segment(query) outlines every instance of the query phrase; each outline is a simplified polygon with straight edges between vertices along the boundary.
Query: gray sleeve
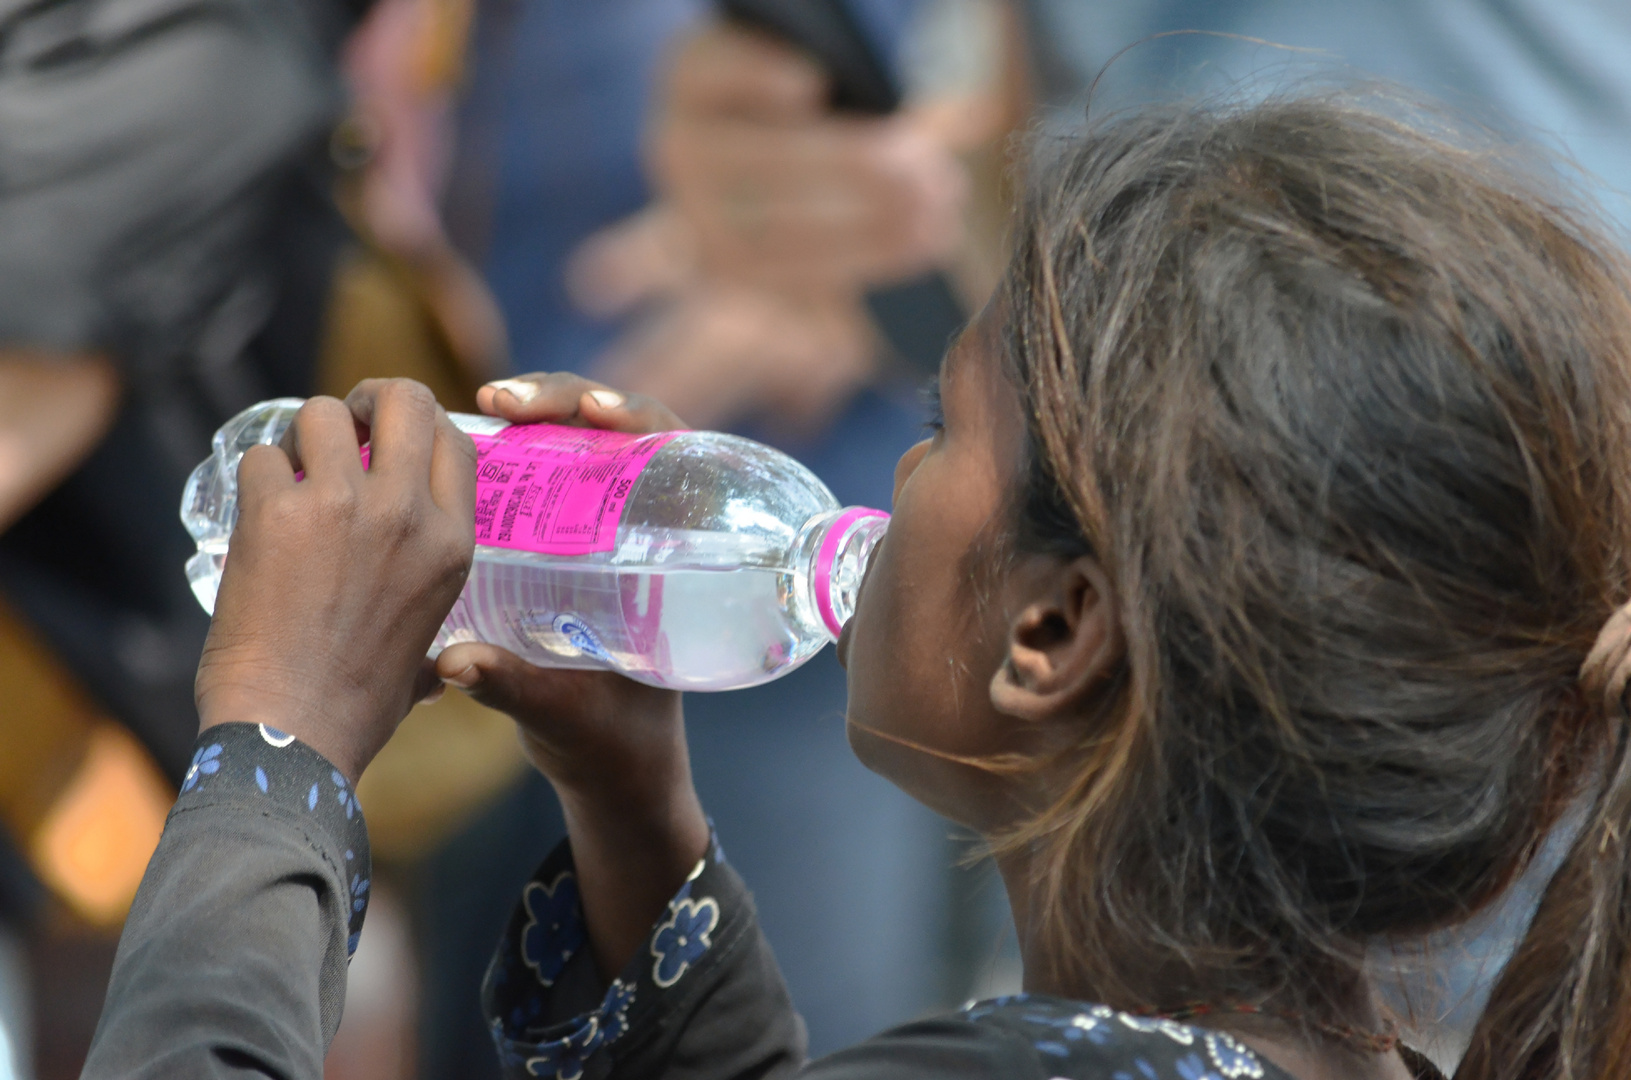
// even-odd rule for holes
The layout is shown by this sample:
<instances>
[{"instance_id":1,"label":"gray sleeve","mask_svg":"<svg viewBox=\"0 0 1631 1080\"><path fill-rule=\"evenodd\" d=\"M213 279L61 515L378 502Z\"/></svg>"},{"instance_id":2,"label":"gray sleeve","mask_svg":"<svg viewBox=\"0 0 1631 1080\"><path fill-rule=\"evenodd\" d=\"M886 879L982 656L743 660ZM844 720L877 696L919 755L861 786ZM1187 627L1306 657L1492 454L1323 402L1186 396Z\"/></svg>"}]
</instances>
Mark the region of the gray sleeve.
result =
<instances>
[{"instance_id":1,"label":"gray sleeve","mask_svg":"<svg viewBox=\"0 0 1631 1080\"><path fill-rule=\"evenodd\" d=\"M317 1080L342 1011L347 963L360 931L368 890L367 832L348 784L320 755L276 731L256 725L227 725L206 731L122 933L105 1007L83 1074L88 1079L244 1077Z\"/></svg>"},{"instance_id":2,"label":"gray sleeve","mask_svg":"<svg viewBox=\"0 0 1631 1080\"><path fill-rule=\"evenodd\" d=\"M108 349L122 355L180 351L195 345L210 312L260 272L255 253L269 225L270 194L308 148L326 138L343 100L330 53L334 34L322 23L323 5L300 0L68 0L46 5L0 0L0 343L67 349Z\"/></svg>"}]
</instances>

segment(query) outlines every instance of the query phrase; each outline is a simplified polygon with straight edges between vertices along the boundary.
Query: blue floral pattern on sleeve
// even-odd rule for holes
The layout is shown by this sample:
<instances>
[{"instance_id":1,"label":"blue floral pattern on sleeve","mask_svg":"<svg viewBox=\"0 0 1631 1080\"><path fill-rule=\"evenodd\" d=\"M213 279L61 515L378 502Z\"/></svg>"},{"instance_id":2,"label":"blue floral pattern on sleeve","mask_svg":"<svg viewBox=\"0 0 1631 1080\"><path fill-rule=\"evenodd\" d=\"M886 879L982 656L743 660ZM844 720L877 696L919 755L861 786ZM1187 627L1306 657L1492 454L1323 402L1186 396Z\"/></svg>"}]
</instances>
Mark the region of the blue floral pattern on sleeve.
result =
<instances>
[{"instance_id":1,"label":"blue floral pattern on sleeve","mask_svg":"<svg viewBox=\"0 0 1631 1080\"><path fill-rule=\"evenodd\" d=\"M581 905L575 874L571 871L562 871L548 884L537 881L529 883L523 892L522 905L528 920L521 934L520 951L524 964L531 969L539 983L546 987L551 986L574 954L583 946L586 936L581 917Z\"/></svg>"},{"instance_id":2,"label":"blue floral pattern on sleeve","mask_svg":"<svg viewBox=\"0 0 1631 1080\"><path fill-rule=\"evenodd\" d=\"M223 752L223 746L218 742L196 750L181 785L180 792L184 794L192 791L203 778L217 773L221 767L220 756Z\"/></svg>"},{"instance_id":3,"label":"blue floral pattern on sleeve","mask_svg":"<svg viewBox=\"0 0 1631 1080\"><path fill-rule=\"evenodd\" d=\"M662 1012L665 995L679 993L696 983L698 971L728 932L727 909L716 890L723 863L717 840L711 840L708 851L671 900L645 946L605 991L597 1007L564 1020L552 1013L552 1000L587 944L577 880L567 845L561 845L526 885L484 989L484 1005L506 1074L564 1080L594 1080L610 1071L619 1039ZM582 973L573 985L582 993Z\"/></svg>"},{"instance_id":4,"label":"blue floral pattern on sleeve","mask_svg":"<svg viewBox=\"0 0 1631 1080\"><path fill-rule=\"evenodd\" d=\"M720 911L717 901L709 896L696 901L691 895L693 886L708 864L706 860L700 860L680 890L669 904L666 918L658 924L653 934L649 948L650 953L655 959L652 970L652 980L658 987L666 989L674 985L712 946L711 935L719 923Z\"/></svg>"},{"instance_id":5,"label":"blue floral pattern on sleeve","mask_svg":"<svg viewBox=\"0 0 1631 1080\"><path fill-rule=\"evenodd\" d=\"M725 866L716 840L668 904L645 945L593 1006L598 980L588 961L578 885L569 847L563 843L533 876L507 929L483 991L483 1003L505 1075L550 1080L602 1080L616 1074L621 1054L641 1054L664 1025L714 988L724 960L752 928L751 906L743 885ZM1292 1080L1230 1035L1161 1018L1131 1015L1100 1004L1021 994L972 1003L962 1011L962 1021L1005 1030L1004 1045L1018 1055L1033 1053L1034 1062L1015 1062L1019 1074L1079 1080Z\"/></svg>"},{"instance_id":6,"label":"blue floral pattern on sleeve","mask_svg":"<svg viewBox=\"0 0 1631 1080\"><path fill-rule=\"evenodd\" d=\"M275 806L303 821L309 840L320 849L344 887L343 899L350 913L347 934L348 954L356 950L366 913L371 871L366 826L350 783L329 761L291 735L264 724L222 724L203 732L182 784L175 813L206 804L239 804L257 808ZM334 794L333 799L319 799L319 792L325 784Z\"/></svg>"}]
</instances>

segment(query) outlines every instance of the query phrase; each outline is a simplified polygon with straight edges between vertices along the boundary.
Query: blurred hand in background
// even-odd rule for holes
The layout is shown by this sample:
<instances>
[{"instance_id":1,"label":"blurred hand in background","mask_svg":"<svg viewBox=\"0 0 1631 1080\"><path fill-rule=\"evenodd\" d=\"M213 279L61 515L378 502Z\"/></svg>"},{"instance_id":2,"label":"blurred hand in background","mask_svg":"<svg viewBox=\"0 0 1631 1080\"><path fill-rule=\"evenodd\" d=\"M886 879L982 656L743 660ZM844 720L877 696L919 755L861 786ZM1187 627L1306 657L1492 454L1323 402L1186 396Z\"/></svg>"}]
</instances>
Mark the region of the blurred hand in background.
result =
<instances>
[{"instance_id":1,"label":"blurred hand in background","mask_svg":"<svg viewBox=\"0 0 1631 1080\"><path fill-rule=\"evenodd\" d=\"M960 242L969 186L967 175L946 138L924 114L910 109L882 118L832 113L827 79L813 63L795 50L753 31L715 23L682 42L659 92L648 142L649 165L656 187L692 229L700 265L709 273L749 279L765 285L829 289L896 282L929 270L950 257Z\"/></svg>"},{"instance_id":2,"label":"blurred hand in background","mask_svg":"<svg viewBox=\"0 0 1631 1080\"><path fill-rule=\"evenodd\" d=\"M589 313L610 317L644 308L644 316L597 361L597 377L666 402L691 425L704 428L726 427L746 417L763 418L796 437L818 433L841 405L875 374L879 347L857 289L837 287L774 288L755 284L746 277L698 273L688 223L670 206L656 206L591 238L573 259L569 281L574 299Z\"/></svg>"},{"instance_id":3,"label":"blurred hand in background","mask_svg":"<svg viewBox=\"0 0 1631 1080\"><path fill-rule=\"evenodd\" d=\"M568 284L580 307L601 316L645 308L648 316L603 357L599 378L664 400L692 424L721 427L750 416L795 436L816 433L859 388L877 377L882 352L862 299L866 288L905 281L948 264L963 246L972 183L959 154L991 138L998 126L998 109L988 97L937 97L883 118L833 113L826 77L807 57L761 33L715 23L683 39L659 88L647 141L648 171L659 198L653 207L594 236L576 253Z\"/></svg>"},{"instance_id":4,"label":"blurred hand in background","mask_svg":"<svg viewBox=\"0 0 1631 1080\"><path fill-rule=\"evenodd\" d=\"M112 425L121 390L119 377L113 365L102 355L0 347L0 533L22 516L82 463Z\"/></svg>"}]
</instances>

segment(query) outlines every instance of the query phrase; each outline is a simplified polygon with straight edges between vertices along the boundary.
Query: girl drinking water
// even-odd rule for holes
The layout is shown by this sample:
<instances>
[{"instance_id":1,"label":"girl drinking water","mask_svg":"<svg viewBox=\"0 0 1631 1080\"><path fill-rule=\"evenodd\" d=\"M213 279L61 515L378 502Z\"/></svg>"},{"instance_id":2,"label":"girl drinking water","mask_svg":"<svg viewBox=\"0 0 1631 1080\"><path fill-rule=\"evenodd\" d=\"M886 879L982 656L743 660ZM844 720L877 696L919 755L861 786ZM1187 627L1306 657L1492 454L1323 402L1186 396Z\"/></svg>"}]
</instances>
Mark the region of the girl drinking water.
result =
<instances>
[{"instance_id":1,"label":"girl drinking water","mask_svg":"<svg viewBox=\"0 0 1631 1080\"><path fill-rule=\"evenodd\" d=\"M1006 883L1024 956L1026 993L897 1029L810 1065L770 951L691 786L678 696L604 674L536 669L487 644L447 648L433 674L516 717L527 753L559 792L571 836L528 885L493 965L484 1001L508 1072L550 1077L1056 1077L1108 1080L1396 1078L1436 1073L1403 1043L1367 957L1462 925L1500 898L1567 814L1576 833L1455 1074L1461 1080L1578 1080L1631 1076L1631 769L1625 701L1631 584L1631 280L1619 251L1577 212L1500 161L1335 97L1142 112L1100 125L1039 167L1020 209L1005 283L944 360L932 433L898 464L893 523L838 647L849 673L848 738L863 762L988 842ZM244 457L238 526L197 688L204 725L197 759L130 919L88 1075L318 1076L366 897L366 839L349 788L414 699L435 681L420 662L471 557L472 451L420 387L377 382L304 408L286 445ZM506 418L650 431L678 424L659 407L567 376L533 376L484 389L482 407ZM369 472L357 462L359 429L373 439Z\"/></svg>"}]
</instances>

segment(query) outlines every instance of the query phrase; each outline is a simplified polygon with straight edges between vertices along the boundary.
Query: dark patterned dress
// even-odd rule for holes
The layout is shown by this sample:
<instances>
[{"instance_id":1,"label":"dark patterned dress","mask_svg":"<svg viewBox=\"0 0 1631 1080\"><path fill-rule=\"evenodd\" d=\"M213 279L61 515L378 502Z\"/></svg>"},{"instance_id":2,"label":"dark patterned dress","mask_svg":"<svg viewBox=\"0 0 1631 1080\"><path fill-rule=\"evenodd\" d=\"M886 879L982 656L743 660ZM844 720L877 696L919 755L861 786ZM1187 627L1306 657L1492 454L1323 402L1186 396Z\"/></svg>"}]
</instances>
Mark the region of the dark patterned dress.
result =
<instances>
[{"instance_id":1,"label":"dark patterned dress","mask_svg":"<svg viewBox=\"0 0 1631 1080\"><path fill-rule=\"evenodd\" d=\"M609 985L600 980L589 952L570 849L558 847L527 884L490 968L483 997L496 1048L506 1075L564 1080L723 1080L796 1077L812 1080L946 1080L999 1077L1025 1080L1294 1080L1227 1033L1058 998L1020 995L971 1004L959 1012L898 1027L828 1057L806 1062L804 1032L756 919L751 898L716 841L669 903L641 950ZM363 817L347 779L310 748L267 726L234 724L205 731L124 930L102 1019L84 1078L256 1077L320 1080L324 1052L338 1025L347 963L361 930L369 893L369 857Z\"/></svg>"}]
</instances>

